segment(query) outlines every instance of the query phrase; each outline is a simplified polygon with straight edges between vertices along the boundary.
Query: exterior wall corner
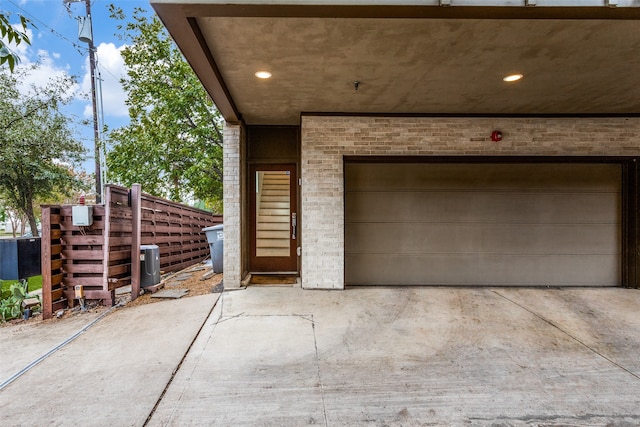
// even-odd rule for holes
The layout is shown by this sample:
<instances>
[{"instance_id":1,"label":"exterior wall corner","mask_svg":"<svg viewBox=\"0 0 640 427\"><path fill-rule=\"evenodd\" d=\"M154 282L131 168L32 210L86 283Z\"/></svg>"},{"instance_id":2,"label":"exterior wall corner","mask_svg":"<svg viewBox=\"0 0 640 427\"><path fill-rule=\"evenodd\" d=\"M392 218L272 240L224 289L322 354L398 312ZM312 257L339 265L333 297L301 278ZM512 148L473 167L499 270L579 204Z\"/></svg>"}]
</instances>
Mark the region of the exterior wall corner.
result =
<instances>
[{"instance_id":1,"label":"exterior wall corner","mask_svg":"<svg viewBox=\"0 0 640 427\"><path fill-rule=\"evenodd\" d=\"M223 264L225 288L240 288L243 272L243 240L242 236L243 212L242 180L243 174L243 137L244 133L241 125L225 123L223 135L223 184L224 222L224 257Z\"/></svg>"}]
</instances>

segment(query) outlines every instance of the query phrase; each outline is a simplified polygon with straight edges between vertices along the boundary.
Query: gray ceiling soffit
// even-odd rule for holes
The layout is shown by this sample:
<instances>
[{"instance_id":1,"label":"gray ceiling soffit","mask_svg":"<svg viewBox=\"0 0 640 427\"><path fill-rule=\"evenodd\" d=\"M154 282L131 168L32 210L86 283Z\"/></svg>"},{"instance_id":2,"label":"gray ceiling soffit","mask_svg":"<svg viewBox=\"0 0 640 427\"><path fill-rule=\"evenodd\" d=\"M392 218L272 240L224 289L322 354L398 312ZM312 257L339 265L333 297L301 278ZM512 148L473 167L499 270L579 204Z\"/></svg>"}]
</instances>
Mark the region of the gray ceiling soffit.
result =
<instances>
[{"instance_id":1,"label":"gray ceiling soffit","mask_svg":"<svg viewBox=\"0 0 640 427\"><path fill-rule=\"evenodd\" d=\"M152 0L151 3L156 10L180 9L185 16L194 17L299 17L350 18L411 18L422 19L429 18L452 19L640 19L640 1L634 0L638 7L566 6L567 2L559 2L561 6L527 7L522 4L518 6L459 6L443 7L430 5L378 4L373 5L351 4L338 5L330 4L271 4L259 3L255 4L181 3L160 3Z\"/></svg>"},{"instance_id":2,"label":"gray ceiling soffit","mask_svg":"<svg viewBox=\"0 0 640 427\"><path fill-rule=\"evenodd\" d=\"M190 4L155 0L152 4L226 120L257 125L294 125L299 123L302 112L349 114L465 115L488 116L632 116L640 113L640 26L635 20L640 19L640 8L576 7L524 7L342 6ZM525 77L519 84L505 85L501 78L510 71L523 73ZM273 72L273 78L261 83L253 76L261 67ZM360 91L354 92L353 81L361 81Z\"/></svg>"}]
</instances>

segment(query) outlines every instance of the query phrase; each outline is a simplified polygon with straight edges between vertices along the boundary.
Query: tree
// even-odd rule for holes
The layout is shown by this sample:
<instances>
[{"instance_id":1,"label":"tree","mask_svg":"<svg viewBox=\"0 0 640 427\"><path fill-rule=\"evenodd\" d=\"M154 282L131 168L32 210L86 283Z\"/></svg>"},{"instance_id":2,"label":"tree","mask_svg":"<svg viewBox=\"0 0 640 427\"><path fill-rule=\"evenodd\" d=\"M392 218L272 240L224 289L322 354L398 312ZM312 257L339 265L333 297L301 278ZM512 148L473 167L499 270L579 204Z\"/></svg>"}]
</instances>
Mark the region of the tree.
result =
<instances>
[{"instance_id":1,"label":"tree","mask_svg":"<svg viewBox=\"0 0 640 427\"><path fill-rule=\"evenodd\" d=\"M64 188L60 191L55 190L46 197L39 197L35 199L33 204L34 210L34 215L36 218L41 216L41 210L40 205L67 204L77 203L81 196L85 196L86 193L94 190L94 178L93 174L88 174L84 171L77 172L70 170L71 174L75 175L75 181L72 188ZM28 222L28 218L23 212L11 207L11 204L2 198L2 193L0 193L0 224L8 222L11 226L13 237L25 234L26 229L25 227Z\"/></svg>"},{"instance_id":2,"label":"tree","mask_svg":"<svg viewBox=\"0 0 640 427\"><path fill-rule=\"evenodd\" d=\"M17 70L14 74L0 73L0 194L8 207L25 215L28 221L33 234L37 236L37 229L35 201L50 197L57 192L66 193L81 185L73 170L74 165L82 160L85 150L81 143L73 138L69 119L58 110L59 106L70 100L70 87L75 83L71 77L64 77L51 81L44 87L32 88L32 93L25 95L18 91L18 84L29 70Z\"/></svg>"},{"instance_id":3,"label":"tree","mask_svg":"<svg viewBox=\"0 0 640 427\"><path fill-rule=\"evenodd\" d=\"M5 214L11 227L12 237L17 237L17 235L21 235L25 233L26 217L20 212L14 210L10 208L5 208Z\"/></svg>"},{"instance_id":4,"label":"tree","mask_svg":"<svg viewBox=\"0 0 640 427\"><path fill-rule=\"evenodd\" d=\"M30 44L30 40L26 32L30 21L23 16L19 15L20 25L22 27L22 31L16 29L10 24L9 19L10 15L4 12L0 11L0 37L7 39L8 43L14 43L18 45L23 42ZM0 65L8 64L9 68L13 72L16 64L19 60L19 58L7 45L1 38L0 40Z\"/></svg>"},{"instance_id":5,"label":"tree","mask_svg":"<svg viewBox=\"0 0 640 427\"><path fill-rule=\"evenodd\" d=\"M131 21L118 27L125 32L125 40L131 43L121 52L127 68L127 77L121 81L128 94L127 104L131 121L129 125L110 132L111 148L107 154L108 178L125 186L140 182L145 192L177 201L183 201L190 196L207 201L209 205L219 204L222 197L222 119L193 71L183 57L157 17L148 15L144 9L135 8ZM127 20L122 10L111 5L110 10L112 18Z\"/></svg>"}]
</instances>

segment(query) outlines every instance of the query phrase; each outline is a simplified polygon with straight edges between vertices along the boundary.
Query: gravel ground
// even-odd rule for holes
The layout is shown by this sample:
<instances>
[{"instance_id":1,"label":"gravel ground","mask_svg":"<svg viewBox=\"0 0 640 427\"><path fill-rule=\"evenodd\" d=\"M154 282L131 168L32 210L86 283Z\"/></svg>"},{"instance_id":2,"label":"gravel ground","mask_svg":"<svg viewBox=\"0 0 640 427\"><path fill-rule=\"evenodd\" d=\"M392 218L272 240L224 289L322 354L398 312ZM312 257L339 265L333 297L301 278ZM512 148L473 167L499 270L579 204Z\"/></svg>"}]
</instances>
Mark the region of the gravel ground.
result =
<instances>
[{"instance_id":1,"label":"gravel ground","mask_svg":"<svg viewBox=\"0 0 640 427\"><path fill-rule=\"evenodd\" d=\"M213 288L223 280L223 273L213 274L210 266L206 267L203 264L199 263L183 270L163 275L161 283L166 283L164 289L186 289L189 291L181 298L186 298L211 293ZM135 301L131 301L131 293L125 291L131 287L127 287L116 293L117 303L122 304L124 309L141 305L165 301L165 298L152 298L153 293L146 293L138 297ZM101 313L109 308L99 305L97 301L88 301L86 305L87 311L81 311L78 305L73 309L66 309L60 318L64 318L74 316L80 316L90 313ZM37 313L28 320L16 319L6 322L0 322L0 328L11 327L16 327L37 324L44 324L55 322L58 318L43 320L41 314ZM172 279L183 275L189 275L189 278L179 283L168 286L166 284L172 282ZM208 277L203 279L203 275Z\"/></svg>"},{"instance_id":2,"label":"gravel ground","mask_svg":"<svg viewBox=\"0 0 640 427\"><path fill-rule=\"evenodd\" d=\"M193 271L194 266L181 271L172 273L163 279L161 283L166 283L171 282L171 279L184 274L190 274L190 278L181 282L180 284L169 286L165 285L164 289L173 289L177 290L186 289L189 291L183 298L211 293L213 288L223 280L223 273L215 274L203 280L202 279L204 275L212 272L208 266L205 270ZM126 303L126 307L131 307L151 303L161 302L165 298L152 298L153 293L146 293L139 297L134 301L130 301L131 296L128 292L120 296L125 298Z\"/></svg>"}]
</instances>

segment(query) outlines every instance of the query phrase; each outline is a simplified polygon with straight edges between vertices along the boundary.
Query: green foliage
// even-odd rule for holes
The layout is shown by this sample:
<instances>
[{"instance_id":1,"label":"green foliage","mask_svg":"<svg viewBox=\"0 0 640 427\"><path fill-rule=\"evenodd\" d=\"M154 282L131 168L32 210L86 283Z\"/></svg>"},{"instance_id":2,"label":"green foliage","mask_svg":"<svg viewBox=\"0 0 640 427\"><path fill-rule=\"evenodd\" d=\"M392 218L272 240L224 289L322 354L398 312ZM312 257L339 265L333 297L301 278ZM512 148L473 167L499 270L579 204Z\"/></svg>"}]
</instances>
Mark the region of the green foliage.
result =
<instances>
[{"instance_id":1,"label":"green foliage","mask_svg":"<svg viewBox=\"0 0 640 427\"><path fill-rule=\"evenodd\" d=\"M10 43L15 43L16 46L24 42L30 45L30 39L26 33L28 25L31 24L29 20L19 14L20 26L22 27L22 31L15 29L9 21L10 15L0 11L0 37L5 38ZM0 66L6 64L7 64L13 73L15 66L19 61L19 57L13 52L9 48L1 39L0 42Z\"/></svg>"},{"instance_id":2,"label":"green foliage","mask_svg":"<svg viewBox=\"0 0 640 427\"><path fill-rule=\"evenodd\" d=\"M37 276L32 276L27 279L28 285L28 291L32 292L36 291L42 288L43 282L42 274ZM9 290L12 285L20 281L14 280L0 280L0 291L4 292Z\"/></svg>"},{"instance_id":3,"label":"green foliage","mask_svg":"<svg viewBox=\"0 0 640 427\"><path fill-rule=\"evenodd\" d=\"M85 150L81 143L74 139L70 120L59 111L59 106L71 100L70 89L75 83L73 79L65 77L50 81L45 87L32 88L31 94L23 94L18 89L18 84L30 70L21 69L12 74L0 73L0 197L6 206L26 215L32 231L37 229L34 201L48 198L57 193L67 193L81 184L73 172L73 166L82 160Z\"/></svg>"},{"instance_id":4,"label":"green foliage","mask_svg":"<svg viewBox=\"0 0 640 427\"><path fill-rule=\"evenodd\" d=\"M28 284L26 280L19 281L21 282L11 284L10 288L8 292L4 291L2 293L0 301L0 318L5 321L20 317L23 315L24 311L22 303L26 298L36 298L40 301L39 295L29 294L28 291Z\"/></svg>"},{"instance_id":5,"label":"green foliage","mask_svg":"<svg viewBox=\"0 0 640 427\"><path fill-rule=\"evenodd\" d=\"M127 68L127 78L121 81L128 94L127 104L131 121L129 125L110 132L112 145L107 157L109 179L126 186L139 182L145 192L176 201L183 201L190 196L203 200L210 206L220 206L222 197L222 119L196 76L156 16L149 17L144 9L136 8L131 21L118 27L124 32L128 47L123 50L122 55ZM126 20L122 10L112 5L110 9L113 19Z\"/></svg>"}]
</instances>

